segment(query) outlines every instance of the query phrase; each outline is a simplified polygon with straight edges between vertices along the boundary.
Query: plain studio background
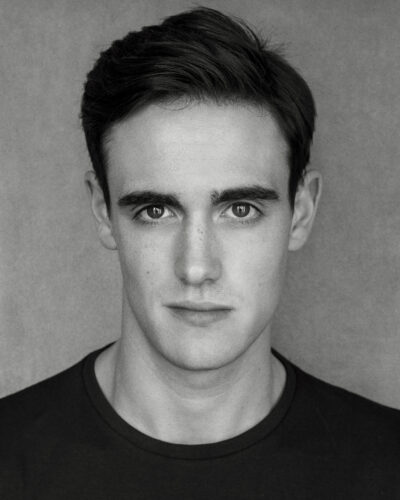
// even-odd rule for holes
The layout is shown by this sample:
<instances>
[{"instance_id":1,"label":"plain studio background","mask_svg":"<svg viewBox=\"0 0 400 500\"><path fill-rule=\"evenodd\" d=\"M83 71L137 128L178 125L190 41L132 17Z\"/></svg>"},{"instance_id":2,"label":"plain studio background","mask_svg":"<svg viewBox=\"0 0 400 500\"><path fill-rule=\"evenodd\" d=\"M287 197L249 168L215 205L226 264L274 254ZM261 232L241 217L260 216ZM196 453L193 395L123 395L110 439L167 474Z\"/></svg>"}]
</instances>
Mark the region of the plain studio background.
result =
<instances>
[{"instance_id":1,"label":"plain studio background","mask_svg":"<svg viewBox=\"0 0 400 500\"><path fill-rule=\"evenodd\" d=\"M400 408L400 182L399 161L400 57L400 5L397 0L292 0L206 1L202 3L246 19L278 43L285 42L288 60L299 69L313 90L318 110L317 130L312 153L312 166L322 171L325 180L322 202L311 241L302 251L291 255L287 284L275 325L275 346L285 355L311 373L380 402ZM120 327L120 276L116 253L108 252L98 242L82 177L90 166L78 117L83 82L97 55L114 39L130 31L196 5L190 1L74 0L0 0L1 82L0 277L0 395L8 394L70 366L90 351L118 338Z\"/></svg>"}]
</instances>

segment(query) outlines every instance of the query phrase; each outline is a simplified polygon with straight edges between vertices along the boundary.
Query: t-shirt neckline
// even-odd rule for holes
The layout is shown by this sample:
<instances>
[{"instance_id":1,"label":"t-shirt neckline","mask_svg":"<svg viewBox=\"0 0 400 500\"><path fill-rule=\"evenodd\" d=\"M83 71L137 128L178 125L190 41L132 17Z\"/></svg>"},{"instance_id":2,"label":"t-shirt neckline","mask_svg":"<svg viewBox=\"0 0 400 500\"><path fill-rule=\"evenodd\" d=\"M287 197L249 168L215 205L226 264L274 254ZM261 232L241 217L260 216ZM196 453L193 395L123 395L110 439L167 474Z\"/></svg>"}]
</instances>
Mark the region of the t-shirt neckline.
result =
<instances>
[{"instance_id":1,"label":"t-shirt neckline","mask_svg":"<svg viewBox=\"0 0 400 500\"><path fill-rule=\"evenodd\" d=\"M105 348L90 353L83 362L83 379L89 397L98 414L106 424L127 441L133 445L154 454L167 456L171 458L201 460L220 457L239 452L268 437L282 421L290 407L295 393L296 383L296 375L293 367L284 357L274 350L271 351L282 363L286 371L286 383L280 398L268 415L253 427L242 433L231 438L213 443L190 445L171 443L154 438L141 432L126 422L114 409L105 396L97 380L95 373L95 361L97 357Z\"/></svg>"}]
</instances>

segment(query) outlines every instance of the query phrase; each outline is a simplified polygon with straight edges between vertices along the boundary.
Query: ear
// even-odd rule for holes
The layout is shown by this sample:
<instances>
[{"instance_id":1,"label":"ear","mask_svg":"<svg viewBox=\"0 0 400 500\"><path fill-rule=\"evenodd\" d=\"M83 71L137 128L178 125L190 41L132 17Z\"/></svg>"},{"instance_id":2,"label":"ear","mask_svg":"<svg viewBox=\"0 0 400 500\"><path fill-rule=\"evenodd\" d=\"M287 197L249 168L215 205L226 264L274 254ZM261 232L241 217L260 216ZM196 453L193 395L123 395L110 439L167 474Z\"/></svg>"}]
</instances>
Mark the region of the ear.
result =
<instances>
[{"instance_id":1,"label":"ear","mask_svg":"<svg viewBox=\"0 0 400 500\"><path fill-rule=\"evenodd\" d=\"M117 247L115 240L112 233L112 226L103 192L98 182L97 177L94 171L88 171L85 175L85 181L90 199L92 212L96 222L98 235L100 240L104 247L111 250L115 250Z\"/></svg>"},{"instance_id":2,"label":"ear","mask_svg":"<svg viewBox=\"0 0 400 500\"><path fill-rule=\"evenodd\" d=\"M322 187L322 179L320 174L314 170L310 170L305 174L304 178L299 184L296 194L293 213L291 229L288 248L293 251L301 248L306 242L310 234L318 206Z\"/></svg>"}]
</instances>

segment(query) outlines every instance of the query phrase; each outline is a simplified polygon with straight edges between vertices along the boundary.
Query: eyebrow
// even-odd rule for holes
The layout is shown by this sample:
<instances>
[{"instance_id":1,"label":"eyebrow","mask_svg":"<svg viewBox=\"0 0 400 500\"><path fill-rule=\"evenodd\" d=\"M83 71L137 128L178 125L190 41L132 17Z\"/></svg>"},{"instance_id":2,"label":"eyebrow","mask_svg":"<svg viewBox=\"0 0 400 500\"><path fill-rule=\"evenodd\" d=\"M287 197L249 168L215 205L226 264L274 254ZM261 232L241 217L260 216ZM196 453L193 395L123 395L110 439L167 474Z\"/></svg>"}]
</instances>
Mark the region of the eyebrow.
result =
<instances>
[{"instance_id":1,"label":"eyebrow","mask_svg":"<svg viewBox=\"0 0 400 500\"><path fill-rule=\"evenodd\" d=\"M121 197L118 201L118 206L123 207L127 207L129 206L134 207L140 205L167 205L173 208L179 209L183 208L181 204L176 196L171 194L164 194L153 191L134 191L127 194Z\"/></svg>"},{"instance_id":2,"label":"eyebrow","mask_svg":"<svg viewBox=\"0 0 400 500\"><path fill-rule=\"evenodd\" d=\"M222 192L214 191L211 196L211 198L213 205L226 202L232 202L239 201L244 199L248 200L252 200L279 201L279 195L277 191L273 189L268 188L258 185L254 185L252 186L247 186L223 190Z\"/></svg>"},{"instance_id":3,"label":"eyebrow","mask_svg":"<svg viewBox=\"0 0 400 500\"><path fill-rule=\"evenodd\" d=\"M221 191L214 190L211 195L211 201L213 206L223 203L230 202L236 202L242 200L255 200L276 201L280 200L278 191L258 185L252 186L246 186L228 189ZM143 191L133 191L121 197L118 201L118 206L123 207L133 207L141 205L167 205L173 208L182 210L183 207L177 196L173 194L165 194L149 190Z\"/></svg>"}]
</instances>

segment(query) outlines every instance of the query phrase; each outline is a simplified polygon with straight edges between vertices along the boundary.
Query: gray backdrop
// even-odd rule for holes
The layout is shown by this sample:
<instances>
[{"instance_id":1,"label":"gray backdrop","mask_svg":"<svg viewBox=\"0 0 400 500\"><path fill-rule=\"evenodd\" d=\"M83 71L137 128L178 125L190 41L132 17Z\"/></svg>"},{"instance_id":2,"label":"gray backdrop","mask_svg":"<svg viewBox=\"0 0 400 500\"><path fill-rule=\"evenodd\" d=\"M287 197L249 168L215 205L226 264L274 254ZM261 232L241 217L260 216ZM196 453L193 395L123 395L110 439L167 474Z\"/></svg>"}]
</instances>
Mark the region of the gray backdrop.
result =
<instances>
[{"instance_id":1,"label":"gray backdrop","mask_svg":"<svg viewBox=\"0 0 400 500\"><path fill-rule=\"evenodd\" d=\"M386 404L400 408L400 209L399 205L400 3L396 0L292 0L206 1L202 3L242 17L259 27L277 43L286 42L288 59L300 70L314 91L319 113L312 158L313 167L321 170L325 179L322 203L312 239L305 249L291 256L287 285L276 322L274 345L285 355L315 375ZM98 55L114 38L195 4L189 1L121 0L0 0L1 77L0 282L0 394L7 394L69 366L90 351L118 337L120 326L120 278L116 254L103 249L97 241L82 178L89 165L78 118L80 95L85 75Z\"/></svg>"}]
</instances>

